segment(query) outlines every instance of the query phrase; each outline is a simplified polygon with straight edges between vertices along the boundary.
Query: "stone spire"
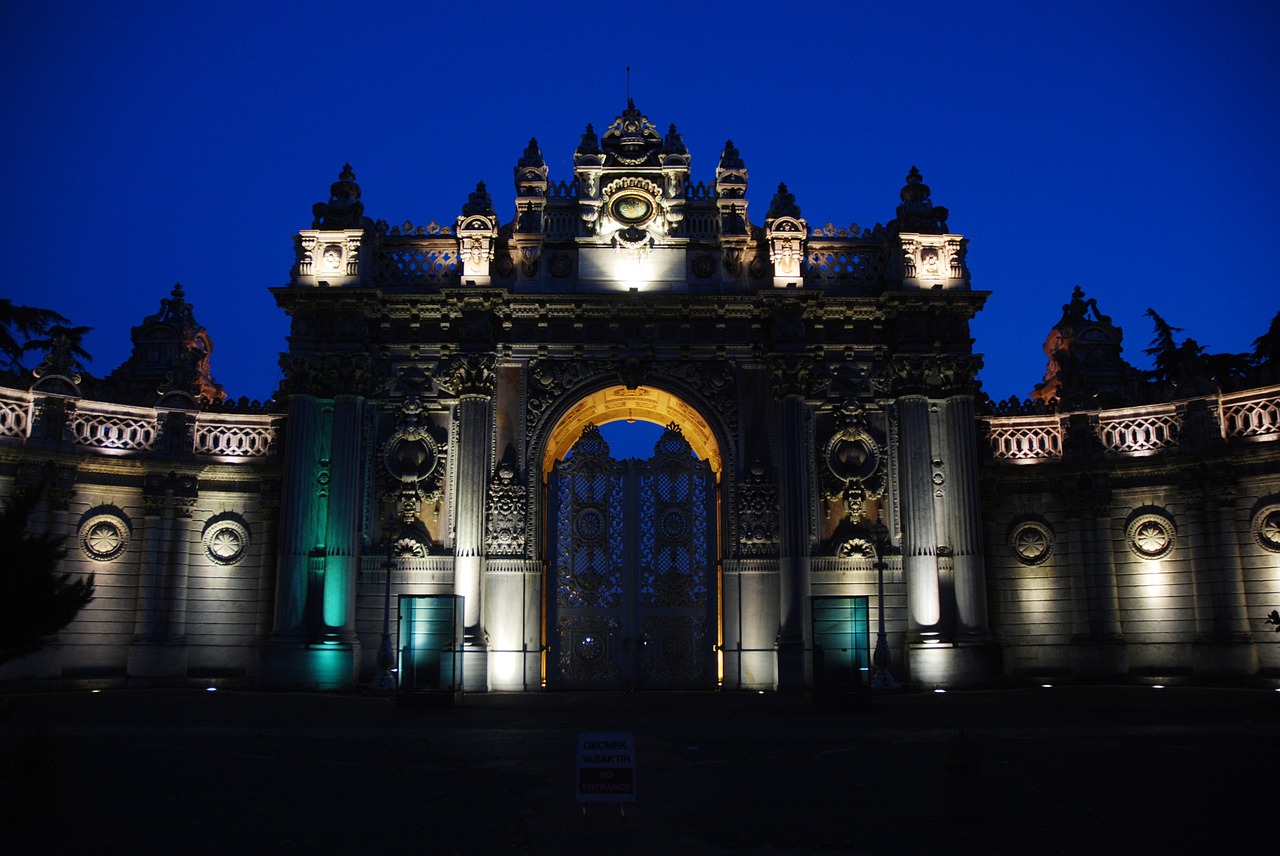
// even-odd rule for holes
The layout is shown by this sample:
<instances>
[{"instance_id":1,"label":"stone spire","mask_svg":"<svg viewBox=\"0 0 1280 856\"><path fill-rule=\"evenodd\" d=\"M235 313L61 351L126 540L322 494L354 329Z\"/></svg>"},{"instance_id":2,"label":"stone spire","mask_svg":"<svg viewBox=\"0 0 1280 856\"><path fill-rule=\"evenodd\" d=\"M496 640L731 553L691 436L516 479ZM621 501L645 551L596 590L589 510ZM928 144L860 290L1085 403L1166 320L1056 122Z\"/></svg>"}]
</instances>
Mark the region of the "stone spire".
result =
<instances>
[{"instance_id":1,"label":"stone spire","mask_svg":"<svg viewBox=\"0 0 1280 856\"><path fill-rule=\"evenodd\" d=\"M889 224L890 231L895 233L908 232L927 234L944 234L948 232L947 221L949 212L945 207L933 206L930 200L930 189L923 181L922 175L913 164L906 178L906 183L900 192L901 203L897 208L897 218Z\"/></svg>"},{"instance_id":2,"label":"stone spire","mask_svg":"<svg viewBox=\"0 0 1280 856\"><path fill-rule=\"evenodd\" d=\"M214 345L208 331L196 321L191 304L186 302L183 287L178 283L173 288L169 298L162 299L159 311L145 318L140 325L132 329L133 352L130 358L105 379L105 383L120 395L125 402L151 406L163 400L170 407L184 400L190 405L223 401L228 395L211 375L210 358Z\"/></svg>"},{"instance_id":3,"label":"stone spire","mask_svg":"<svg viewBox=\"0 0 1280 856\"><path fill-rule=\"evenodd\" d=\"M1061 411L1121 406L1128 401L1136 370L1121 357L1123 332L1109 317L1098 310L1095 298L1086 299L1082 289L1076 285L1069 303L1064 305L1062 317L1049 332L1044 347L1048 362L1043 382L1036 385L1030 397L1048 403L1056 403Z\"/></svg>"},{"instance_id":4,"label":"stone spire","mask_svg":"<svg viewBox=\"0 0 1280 856\"><path fill-rule=\"evenodd\" d=\"M318 202L313 207L313 229L338 230L362 228L364 206L360 200L361 190L356 181L351 165L347 162L341 171L338 180L331 185L329 202Z\"/></svg>"},{"instance_id":5,"label":"stone spire","mask_svg":"<svg viewBox=\"0 0 1280 856\"><path fill-rule=\"evenodd\" d=\"M517 197L541 197L546 195L548 168L535 138L531 138L514 170Z\"/></svg>"},{"instance_id":6,"label":"stone spire","mask_svg":"<svg viewBox=\"0 0 1280 856\"><path fill-rule=\"evenodd\" d=\"M801 211L797 205L794 194L790 193L785 183L780 183L778 189L773 198L766 216L766 220L772 220L783 217L801 218Z\"/></svg>"},{"instance_id":7,"label":"stone spire","mask_svg":"<svg viewBox=\"0 0 1280 856\"><path fill-rule=\"evenodd\" d=\"M462 212L464 217L473 215L494 216L495 212L492 200L483 181L477 183L475 191L469 194L468 201L463 205Z\"/></svg>"}]
</instances>

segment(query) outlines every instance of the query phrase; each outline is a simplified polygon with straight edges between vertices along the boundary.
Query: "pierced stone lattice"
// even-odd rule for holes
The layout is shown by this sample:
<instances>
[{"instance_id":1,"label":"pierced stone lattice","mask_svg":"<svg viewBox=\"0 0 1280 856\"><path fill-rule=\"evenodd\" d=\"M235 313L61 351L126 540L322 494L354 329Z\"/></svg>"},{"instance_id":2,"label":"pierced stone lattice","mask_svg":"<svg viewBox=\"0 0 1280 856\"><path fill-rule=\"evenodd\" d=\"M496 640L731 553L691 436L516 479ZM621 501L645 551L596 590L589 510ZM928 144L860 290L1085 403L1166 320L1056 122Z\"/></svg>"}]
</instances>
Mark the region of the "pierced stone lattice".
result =
<instances>
[{"instance_id":1,"label":"pierced stone lattice","mask_svg":"<svg viewBox=\"0 0 1280 856\"><path fill-rule=\"evenodd\" d=\"M95 414L77 414L71 421L70 429L77 445L128 451L145 451L153 448L158 431L154 420Z\"/></svg>"},{"instance_id":2,"label":"pierced stone lattice","mask_svg":"<svg viewBox=\"0 0 1280 856\"><path fill-rule=\"evenodd\" d=\"M1261 399L1224 404L1222 409L1223 421L1226 437L1243 437L1280 434L1280 396L1272 396Z\"/></svg>"},{"instance_id":3,"label":"pierced stone lattice","mask_svg":"<svg viewBox=\"0 0 1280 856\"><path fill-rule=\"evenodd\" d=\"M1057 417L1046 419L992 419L990 423L990 438L993 457L998 460L1030 460L1062 457L1062 429Z\"/></svg>"},{"instance_id":4,"label":"pierced stone lattice","mask_svg":"<svg viewBox=\"0 0 1280 856\"><path fill-rule=\"evenodd\" d=\"M29 431L29 406L24 403L20 404L6 401L0 401L0 436L25 438Z\"/></svg>"},{"instance_id":5,"label":"pierced stone lattice","mask_svg":"<svg viewBox=\"0 0 1280 856\"><path fill-rule=\"evenodd\" d=\"M452 279L458 275L459 261L456 252L443 249L434 249L418 246L405 248L381 247L375 258L375 268L378 276L391 284L415 284Z\"/></svg>"},{"instance_id":6,"label":"pierced stone lattice","mask_svg":"<svg viewBox=\"0 0 1280 856\"><path fill-rule=\"evenodd\" d=\"M870 250L860 251L841 249L818 249L809 253L805 265L806 278L832 280L846 280L874 282L882 278L884 265L882 253Z\"/></svg>"},{"instance_id":7,"label":"pierced stone lattice","mask_svg":"<svg viewBox=\"0 0 1280 856\"><path fill-rule=\"evenodd\" d=\"M276 435L274 427L268 426L246 426L233 424L211 423L197 424L195 432L195 453L199 454L232 457L260 457L269 455L273 451Z\"/></svg>"},{"instance_id":8,"label":"pierced stone lattice","mask_svg":"<svg viewBox=\"0 0 1280 856\"><path fill-rule=\"evenodd\" d=\"M1132 453L1176 446L1181 423L1174 414L1161 414L1109 418L1104 414L1099 421L1099 434L1105 450L1112 452Z\"/></svg>"}]
</instances>

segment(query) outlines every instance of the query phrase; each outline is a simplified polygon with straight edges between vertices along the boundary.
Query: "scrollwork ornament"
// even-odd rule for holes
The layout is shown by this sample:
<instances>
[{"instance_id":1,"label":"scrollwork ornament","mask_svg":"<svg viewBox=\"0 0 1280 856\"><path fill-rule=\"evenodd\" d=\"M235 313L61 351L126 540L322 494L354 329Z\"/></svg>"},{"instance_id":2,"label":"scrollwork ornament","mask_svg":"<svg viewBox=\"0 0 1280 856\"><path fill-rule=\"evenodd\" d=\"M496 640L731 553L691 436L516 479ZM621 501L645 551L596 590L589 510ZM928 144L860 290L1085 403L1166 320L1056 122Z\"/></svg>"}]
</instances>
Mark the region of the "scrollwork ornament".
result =
<instances>
[{"instance_id":1,"label":"scrollwork ornament","mask_svg":"<svg viewBox=\"0 0 1280 856\"><path fill-rule=\"evenodd\" d=\"M1029 520L1020 523L1013 527L1009 536L1009 546L1015 558L1021 563L1028 566L1040 565L1049 559L1053 552L1055 543L1054 534L1051 528L1043 522L1036 520Z\"/></svg>"},{"instance_id":2,"label":"scrollwork ornament","mask_svg":"<svg viewBox=\"0 0 1280 856\"><path fill-rule=\"evenodd\" d=\"M484 355L462 355L453 357L441 363L436 369L435 378L438 385L448 393L458 396L480 395L487 396L492 394L496 382L495 357L489 353Z\"/></svg>"},{"instance_id":3,"label":"scrollwork ornament","mask_svg":"<svg viewBox=\"0 0 1280 856\"><path fill-rule=\"evenodd\" d=\"M737 491L737 510L740 554L745 557L773 557L778 555L780 541L779 490L776 484L766 478L764 466L761 462L755 462Z\"/></svg>"},{"instance_id":4,"label":"scrollwork ornament","mask_svg":"<svg viewBox=\"0 0 1280 856\"><path fill-rule=\"evenodd\" d=\"M1266 505L1254 515L1252 526L1252 533L1257 543L1265 550L1276 553L1280 553L1280 503Z\"/></svg>"},{"instance_id":5,"label":"scrollwork ornament","mask_svg":"<svg viewBox=\"0 0 1280 856\"><path fill-rule=\"evenodd\" d=\"M1128 525L1126 531L1126 539L1131 551L1141 558L1151 560L1159 559L1168 555L1175 547L1176 537L1174 524L1168 516L1162 513L1147 513L1136 516Z\"/></svg>"},{"instance_id":6,"label":"scrollwork ornament","mask_svg":"<svg viewBox=\"0 0 1280 856\"><path fill-rule=\"evenodd\" d=\"M511 463L504 461L498 467L490 482L488 490L489 496L486 539L486 552L493 556L522 556L525 549L525 508L526 488L518 476L516 469Z\"/></svg>"},{"instance_id":7,"label":"scrollwork ornament","mask_svg":"<svg viewBox=\"0 0 1280 856\"><path fill-rule=\"evenodd\" d=\"M831 435L823 451L823 459L826 465L822 473L825 497L829 500L841 499L847 512L854 513L866 498L880 495L884 491L885 473L882 463L887 455L887 449L876 441L867 431L858 425L851 425Z\"/></svg>"}]
</instances>

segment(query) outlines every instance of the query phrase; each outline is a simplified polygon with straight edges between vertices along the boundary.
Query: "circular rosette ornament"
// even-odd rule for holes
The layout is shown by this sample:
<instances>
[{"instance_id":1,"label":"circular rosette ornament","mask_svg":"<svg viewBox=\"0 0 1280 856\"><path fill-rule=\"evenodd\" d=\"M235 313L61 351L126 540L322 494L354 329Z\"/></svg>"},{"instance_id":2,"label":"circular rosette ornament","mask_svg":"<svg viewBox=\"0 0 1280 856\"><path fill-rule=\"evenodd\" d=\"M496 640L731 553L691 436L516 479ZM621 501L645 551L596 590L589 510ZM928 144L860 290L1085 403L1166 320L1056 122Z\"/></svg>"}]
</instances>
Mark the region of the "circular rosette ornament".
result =
<instances>
[{"instance_id":1,"label":"circular rosette ornament","mask_svg":"<svg viewBox=\"0 0 1280 856\"><path fill-rule=\"evenodd\" d=\"M130 539L130 528L128 522L117 513L99 513L89 517L82 523L79 533L79 541L82 552L91 560L99 562L110 562L122 555L128 547Z\"/></svg>"},{"instance_id":2,"label":"circular rosette ornament","mask_svg":"<svg viewBox=\"0 0 1280 856\"><path fill-rule=\"evenodd\" d=\"M223 517L209 522L202 536L202 541L207 557L217 565L233 565L244 559L250 542L250 534L248 529L240 520Z\"/></svg>"},{"instance_id":3,"label":"circular rosette ornament","mask_svg":"<svg viewBox=\"0 0 1280 856\"><path fill-rule=\"evenodd\" d=\"M383 456L384 466L393 477L404 483L417 483L429 477L437 466L439 458L439 450L433 438L427 434L416 431L399 431L390 437L384 445Z\"/></svg>"},{"instance_id":4,"label":"circular rosette ornament","mask_svg":"<svg viewBox=\"0 0 1280 856\"><path fill-rule=\"evenodd\" d=\"M1151 560L1159 559L1166 556L1174 549L1176 537L1173 521L1164 513L1146 513L1137 516L1129 524L1126 531L1126 538L1131 551L1141 558Z\"/></svg>"},{"instance_id":5,"label":"circular rosette ornament","mask_svg":"<svg viewBox=\"0 0 1280 856\"><path fill-rule=\"evenodd\" d=\"M1011 550L1018 561L1025 565L1032 566L1042 564L1052 555L1054 546L1054 536L1052 531L1045 523L1038 521L1025 521L1015 526L1010 534L1009 542Z\"/></svg>"},{"instance_id":6,"label":"circular rosette ornament","mask_svg":"<svg viewBox=\"0 0 1280 856\"><path fill-rule=\"evenodd\" d=\"M1255 540L1259 546L1270 552L1280 553L1280 504L1269 504L1260 509L1254 516L1252 529Z\"/></svg>"}]
</instances>

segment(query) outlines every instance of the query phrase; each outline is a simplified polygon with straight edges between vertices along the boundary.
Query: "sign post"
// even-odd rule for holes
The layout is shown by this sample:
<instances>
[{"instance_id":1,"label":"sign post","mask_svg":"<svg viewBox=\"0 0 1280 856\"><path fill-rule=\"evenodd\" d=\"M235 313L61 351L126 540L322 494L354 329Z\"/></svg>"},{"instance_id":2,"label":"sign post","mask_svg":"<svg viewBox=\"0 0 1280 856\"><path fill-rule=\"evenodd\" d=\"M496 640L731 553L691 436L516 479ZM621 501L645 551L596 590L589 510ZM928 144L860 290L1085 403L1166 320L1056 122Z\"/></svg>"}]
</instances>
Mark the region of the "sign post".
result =
<instances>
[{"instance_id":1,"label":"sign post","mask_svg":"<svg viewBox=\"0 0 1280 856\"><path fill-rule=\"evenodd\" d=\"M577 800L584 805L589 802L624 803L636 801L636 768L633 732L579 732L577 744L577 765L576 788Z\"/></svg>"}]
</instances>

